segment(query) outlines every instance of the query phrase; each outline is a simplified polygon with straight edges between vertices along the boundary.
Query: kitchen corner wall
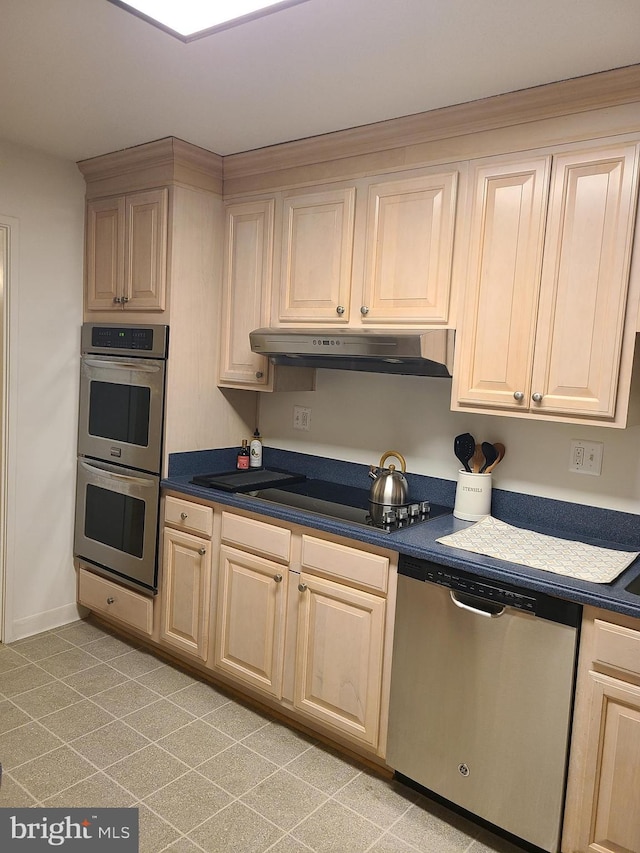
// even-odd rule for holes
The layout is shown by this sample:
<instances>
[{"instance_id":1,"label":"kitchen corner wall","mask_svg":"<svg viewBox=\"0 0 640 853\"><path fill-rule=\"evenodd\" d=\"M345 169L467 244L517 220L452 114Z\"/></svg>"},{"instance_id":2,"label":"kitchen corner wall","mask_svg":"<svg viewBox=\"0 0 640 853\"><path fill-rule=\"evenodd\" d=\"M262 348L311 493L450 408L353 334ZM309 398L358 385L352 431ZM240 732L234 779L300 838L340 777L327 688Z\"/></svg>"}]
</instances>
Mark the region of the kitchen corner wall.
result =
<instances>
[{"instance_id":1,"label":"kitchen corner wall","mask_svg":"<svg viewBox=\"0 0 640 853\"><path fill-rule=\"evenodd\" d=\"M13 253L8 291L8 313L9 376L8 403L9 440L7 467L2 473L7 483L7 537L3 544L6 556L6 605L5 642L71 621L78 613L75 602L75 576L72 559L77 427L80 325L82 321L84 182L74 163L0 140L0 218L11 218L14 225L9 252Z\"/></svg>"},{"instance_id":2,"label":"kitchen corner wall","mask_svg":"<svg viewBox=\"0 0 640 853\"><path fill-rule=\"evenodd\" d=\"M494 473L494 486L500 489L640 514L640 425L624 430L537 421L495 416L454 413L450 411L451 380L443 379L318 370L316 392L265 394L260 395L259 424L265 446L368 464L377 464L383 452L392 448L405 455L408 471L455 481L459 466L453 452L453 437L469 430L478 441L503 442L506 447L506 456ZM602 473L600 477L569 472L570 443L573 438L604 442ZM310 431L293 430L293 405L311 408Z\"/></svg>"}]
</instances>

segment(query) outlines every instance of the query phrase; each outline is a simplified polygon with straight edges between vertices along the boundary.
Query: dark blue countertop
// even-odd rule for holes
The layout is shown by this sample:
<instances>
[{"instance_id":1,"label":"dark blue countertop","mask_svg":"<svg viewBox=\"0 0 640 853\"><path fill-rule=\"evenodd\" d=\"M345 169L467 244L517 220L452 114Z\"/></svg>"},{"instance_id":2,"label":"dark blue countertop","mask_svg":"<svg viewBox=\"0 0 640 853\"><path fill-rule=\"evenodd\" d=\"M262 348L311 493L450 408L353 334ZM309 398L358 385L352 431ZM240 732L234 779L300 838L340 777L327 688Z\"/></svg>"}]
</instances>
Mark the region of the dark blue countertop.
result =
<instances>
[{"instance_id":1,"label":"dark blue countertop","mask_svg":"<svg viewBox=\"0 0 640 853\"><path fill-rule=\"evenodd\" d=\"M236 448L226 449L177 454L170 456L168 477L160 482L163 489L312 528L466 571L484 578L507 582L575 602L594 606L640 618L640 596L626 591L625 587L640 574L639 558L612 583L596 584L468 552L438 543L436 539L471 525L448 514L401 531L388 533L242 495L194 485L189 482L195 474L234 471ZM512 493L493 489L492 515L510 524L550 535L615 549L640 551L640 516L565 502ZM263 459L265 466L368 489L367 466L319 457L265 448ZM408 474L411 500L429 499L433 502L453 506L456 485L453 481Z\"/></svg>"}]
</instances>

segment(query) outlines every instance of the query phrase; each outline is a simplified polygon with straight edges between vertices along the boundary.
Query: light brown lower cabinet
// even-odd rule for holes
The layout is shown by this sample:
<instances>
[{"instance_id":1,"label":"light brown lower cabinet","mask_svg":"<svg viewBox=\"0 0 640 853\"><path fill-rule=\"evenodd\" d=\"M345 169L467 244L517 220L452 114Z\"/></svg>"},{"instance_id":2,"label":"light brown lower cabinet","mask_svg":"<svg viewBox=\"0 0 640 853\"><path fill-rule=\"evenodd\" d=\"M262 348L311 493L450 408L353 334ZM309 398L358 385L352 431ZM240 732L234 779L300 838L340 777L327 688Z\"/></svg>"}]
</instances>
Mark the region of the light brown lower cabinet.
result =
<instances>
[{"instance_id":1,"label":"light brown lower cabinet","mask_svg":"<svg viewBox=\"0 0 640 853\"><path fill-rule=\"evenodd\" d=\"M77 599L79 603L101 616L150 636L153 630L153 599L99 575L81 565L78 567L77 584Z\"/></svg>"},{"instance_id":2,"label":"light brown lower cabinet","mask_svg":"<svg viewBox=\"0 0 640 853\"><path fill-rule=\"evenodd\" d=\"M219 586L217 616L215 623L214 666L229 676L277 699L281 699L284 656L285 608L288 574L287 568L267 559L222 544L219 553Z\"/></svg>"},{"instance_id":3,"label":"light brown lower cabinet","mask_svg":"<svg viewBox=\"0 0 640 853\"><path fill-rule=\"evenodd\" d=\"M352 739L375 748L378 744L379 727L382 696L383 657L385 632L386 600L382 597L303 572L299 577L299 593L294 692L294 707L304 714Z\"/></svg>"},{"instance_id":4,"label":"light brown lower cabinet","mask_svg":"<svg viewBox=\"0 0 640 853\"><path fill-rule=\"evenodd\" d=\"M638 853L640 846L640 634L636 621L586 607L583 622L567 795L565 822L562 853Z\"/></svg>"},{"instance_id":5,"label":"light brown lower cabinet","mask_svg":"<svg viewBox=\"0 0 640 853\"><path fill-rule=\"evenodd\" d=\"M295 526L289 528L223 510L222 514L212 668L237 684L276 701L310 726L332 733L370 753L383 755L386 738L386 718L393 609L390 619L387 598L395 563L393 553L355 548Z\"/></svg>"},{"instance_id":6,"label":"light brown lower cabinet","mask_svg":"<svg viewBox=\"0 0 640 853\"><path fill-rule=\"evenodd\" d=\"M175 650L184 652L202 661L207 661L209 649L209 628L211 620L211 601L214 547L211 539L213 532L213 508L175 497L167 496L164 500L164 519L160 600L161 604L160 641Z\"/></svg>"},{"instance_id":7,"label":"light brown lower cabinet","mask_svg":"<svg viewBox=\"0 0 640 853\"><path fill-rule=\"evenodd\" d=\"M210 541L176 530L164 528L162 610L160 640L175 648L206 661L208 652L210 613L210 597L212 570L212 546Z\"/></svg>"}]
</instances>

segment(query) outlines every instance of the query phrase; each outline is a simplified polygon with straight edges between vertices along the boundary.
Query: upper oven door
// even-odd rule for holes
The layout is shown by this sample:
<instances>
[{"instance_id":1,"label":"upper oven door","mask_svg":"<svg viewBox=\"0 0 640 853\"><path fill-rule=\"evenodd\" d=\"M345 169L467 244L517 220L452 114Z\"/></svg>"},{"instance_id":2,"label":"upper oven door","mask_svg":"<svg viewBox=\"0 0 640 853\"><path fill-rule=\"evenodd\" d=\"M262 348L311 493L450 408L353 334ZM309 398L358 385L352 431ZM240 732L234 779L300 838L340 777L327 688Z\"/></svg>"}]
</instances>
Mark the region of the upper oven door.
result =
<instances>
[{"instance_id":1,"label":"upper oven door","mask_svg":"<svg viewBox=\"0 0 640 853\"><path fill-rule=\"evenodd\" d=\"M96 355L83 355L81 362L78 454L83 455L158 474L161 468L165 375L165 360Z\"/></svg>"}]
</instances>

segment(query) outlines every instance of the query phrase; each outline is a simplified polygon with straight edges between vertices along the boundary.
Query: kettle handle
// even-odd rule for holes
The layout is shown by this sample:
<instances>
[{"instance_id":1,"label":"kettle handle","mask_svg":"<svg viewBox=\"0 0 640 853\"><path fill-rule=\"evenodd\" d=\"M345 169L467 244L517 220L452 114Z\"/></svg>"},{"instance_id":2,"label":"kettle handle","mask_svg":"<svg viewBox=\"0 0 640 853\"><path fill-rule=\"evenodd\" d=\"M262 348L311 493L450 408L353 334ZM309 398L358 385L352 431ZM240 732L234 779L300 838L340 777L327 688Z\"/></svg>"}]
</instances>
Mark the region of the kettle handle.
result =
<instances>
[{"instance_id":1,"label":"kettle handle","mask_svg":"<svg viewBox=\"0 0 640 853\"><path fill-rule=\"evenodd\" d=\"M401 467L402 473L406 473L406 462L402 454L398 453L400 452L390 450L383 454L380 461L379 466L380 468L384 467L385 461L390 457L395 457L401 463Z\"/></svg>"}]
</instances>

